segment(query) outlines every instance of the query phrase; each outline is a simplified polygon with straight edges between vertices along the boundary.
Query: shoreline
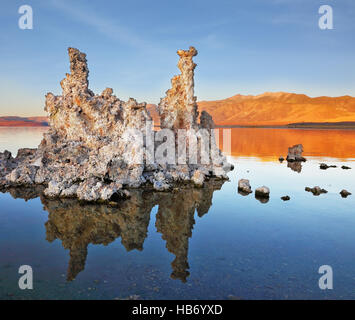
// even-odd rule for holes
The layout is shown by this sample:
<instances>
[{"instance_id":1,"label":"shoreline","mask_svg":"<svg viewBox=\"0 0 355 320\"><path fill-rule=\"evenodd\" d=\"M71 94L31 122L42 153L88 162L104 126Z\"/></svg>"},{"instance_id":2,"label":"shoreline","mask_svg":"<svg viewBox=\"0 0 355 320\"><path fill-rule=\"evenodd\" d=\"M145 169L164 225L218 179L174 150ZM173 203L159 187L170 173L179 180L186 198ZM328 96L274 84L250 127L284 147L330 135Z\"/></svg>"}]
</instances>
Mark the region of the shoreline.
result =
<instances>
[{"instance_id":1,"label":"shoreline","mask_svg":"<svg viewBox=\"0 0 355 320\"><path fill-rule=\"evenodd\" d=\"M351 125L345 125L339 124L333 123L335 124L298 124L276 125L217 125L214 127L219 128L250 128L261 129L259 128L268 129L305 129L326 130L355 130L355 123Z\"/></svg>"}]
</instances>

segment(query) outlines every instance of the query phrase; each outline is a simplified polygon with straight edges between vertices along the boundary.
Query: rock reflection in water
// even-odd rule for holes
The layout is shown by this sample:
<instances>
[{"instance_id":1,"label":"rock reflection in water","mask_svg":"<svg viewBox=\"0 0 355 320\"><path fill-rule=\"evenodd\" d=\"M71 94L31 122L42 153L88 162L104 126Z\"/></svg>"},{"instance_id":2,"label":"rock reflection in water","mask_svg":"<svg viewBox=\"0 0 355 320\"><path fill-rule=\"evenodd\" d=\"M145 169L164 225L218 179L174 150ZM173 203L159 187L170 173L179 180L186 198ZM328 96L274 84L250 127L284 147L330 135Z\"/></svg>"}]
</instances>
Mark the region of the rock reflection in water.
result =
<instances>
[{"instance_id":1,"label":"rock reflection in water","mask_svg":"<svg viewBox=\"0 0 355 320\"><path fill-rule=\"evenodd\" d=\"M287 162L287 167L292 168L290 169L296 172L301 173L302 169L302 162L298 161L294 161L296 162Z\"/></svg>"},{"instance_id":2,"label":"rock reflection in water","mask_svg":"<svg viewBox=\"0 0 355 320\"><path fill-rule=\"evenodd\" d=\"M171 278L185 282L189 275L188 252L189 239L192 235L192 230L195 223L194 213L196 209L199 218L207 213L212 204L213 191L221 189L223 181L209 180L201 189L191 188L179 188L170 193L157 192L142 190L130 190L131 198L119 202L114 205L104 205L83 203L75 199L58 199L54 200L43 197L41 189L13 189L9 191L13 197L19 198L30 199L40 196L45 210L49 213L48 220L45 224L46 230L46 240L52 242L57 239L61 240L64 248L69 250L70 257L67 275L68 282L74 279L80 272L84 270L88 252L87 249L89 244L99 244L108 245L120 237L122 245L129 251L134 249L143 250L143 244L147 236L148 227L152 208L157 205L159 206L155 224L157 231L162 234L162 239L166 241L166 249L176 256L171 264L172 268Z\"/></svg>"}]
</instances>

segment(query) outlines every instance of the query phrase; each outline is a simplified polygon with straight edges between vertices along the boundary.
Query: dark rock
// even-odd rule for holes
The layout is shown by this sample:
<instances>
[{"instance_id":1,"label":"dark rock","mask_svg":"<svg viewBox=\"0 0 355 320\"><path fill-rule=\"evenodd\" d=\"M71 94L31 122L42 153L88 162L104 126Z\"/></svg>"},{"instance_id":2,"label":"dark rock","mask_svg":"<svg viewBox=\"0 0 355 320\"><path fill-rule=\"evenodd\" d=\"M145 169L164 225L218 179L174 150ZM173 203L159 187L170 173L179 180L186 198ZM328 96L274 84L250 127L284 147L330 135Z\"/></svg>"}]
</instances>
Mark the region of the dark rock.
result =
<instances>
[{"instance_id":1,"label":"dark rock","mask_svg":"<svg viewBox=\"0 0 355 320\"><path fill-rule=\"evenodd\" d=\"M353 194L348 191L344 189L340 192L340 193L343 198L347 198L349 196Z\"/></svg>"},{"instance_id":2,"label":"dark rock","mask_svg":"<svg viewBox=\"0 0 355 320\"><path fill-rule=\"evenodd\" d=\"M318 196L322 194L328 193L328 191L319 187L320 186L316 186L312 188L307 187L306 186L305 191L310 192L312 192L314 196Z\"/></svg>"},{"instance_id":3,"label":"dark rock","mask_svg":"<svg viewBox=\"0 0 355 320\"><path fill-rule=\"evenodd\" d=\"M289 201L291 198L288 196L284 196L280 198L284 201Z\"/></svg>"},{"instance_id":4,"label":"dark rock","mask_svg":"<svg viewBox=\"0 0 355 320\"><path fill-rule=\"evenodd\" d=\"M345 170L349 170L352 168L347 166L343 165L345 166L340 167Z\"/></svg>"},{"instance_id":5,"label":"dark rock","mask_svg":"<svg viewBox=\"0 0 355 320\"><path fill-rule=\"evenodd\" d=\"M320 169L325 170L329 168L335 168L338 166L334 165L328 165L324 163L321 163L320 165Z\"/></svg>"},{"instance_id":6,"label":"dark rock","mask_svg":"<svg viewBox=\"0 0 355 320\"><path fill-rule=\"evenodd\" d=\"M257 199L260 203L264 204L268 203L270 198L268 197L261 196L255 195L255 199Z\"/></svg>"},{"instance_id":7,"label":"dark rock","mask_svg":"<svg viewBox=\"0 0 355 320\"><path fill-rule=\"evenodd\" d=\"M260 187L255 190L255 196L259 198L269 198L270 194L270 189L268 187L264 186Z\"/></svg>"}]
</instances>

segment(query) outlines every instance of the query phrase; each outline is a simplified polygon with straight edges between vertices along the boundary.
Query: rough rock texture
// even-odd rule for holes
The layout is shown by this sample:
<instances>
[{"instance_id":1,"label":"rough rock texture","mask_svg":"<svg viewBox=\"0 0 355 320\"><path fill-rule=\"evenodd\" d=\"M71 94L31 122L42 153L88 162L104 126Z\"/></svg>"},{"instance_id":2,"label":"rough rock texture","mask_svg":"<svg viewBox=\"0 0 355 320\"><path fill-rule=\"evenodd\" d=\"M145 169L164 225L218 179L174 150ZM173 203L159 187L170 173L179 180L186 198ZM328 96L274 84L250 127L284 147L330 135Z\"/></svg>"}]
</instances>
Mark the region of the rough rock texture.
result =
<instances>
[{"instance_id":1,"label":"rough rock texture","mask_svg":"<svg viewBox=\"0 0 355 320\"><path fill-rule=\"evenodd\" d=\"M255 195L256 197L265 198L269 198L270 194L270 189L268 187L264 186L260 187L255 190Z\"/></svg>"},{"instance_id":2,"label":"rough rock texture","mask_svg":"<svg viewBox=\"0 0 355 320\"><path fill-rule=\"evenodd\" d=\"M245 179L240 179L238 182L238 193L244 196L248 195L248 194L252 193L252 192L249 180Z\"/></svg>"},{"instance_id":3,"label":"rough rock texture","mask_svg":"<svg viewBox=\"0 0 355 320\"><path fill-rule=\"evenodd\" d=\"M69 48L70 72L61 82L62 95L56 96L51 93L46 94L45 109L48 113L50 128L37 149L14 159L6 151L0 155L0 166L1 170L0 181L2 187L25 186L41 184L47 187L43 193L49 197L75 197L88 201L109 201L114 199L130 197L127 188L136 188L142 186L150 186L159 191L170 190L175 184L192 182L197 186L202 186L205 180L212 176L227 179L226 173L232 169L216 145L211 133L210 146L218 156L216 161L202 164L200 155L195 164L165 163L148 160L144 151L148 140L147 126L151 119L145 103L139 103L131 98L126 102L122 101L114 95L112 89L107 88L99 95L95 95L89 88L88 76L89 72L85 54L74 48ZM172 88L167 93L167 97L162 99L159 107L162 127L172 129L209 129L215 127L212 118L204 111L201 116L201 124L197 122L198 113L194 88L194 70L196 66L191 59L197 52L192 46L188 51L178 50L180 58L178 65L182 74L172 79ZM128 134L132 130L141 134L141 141ZM152 142L155 152L162 143ZM153 139L158 134L152 131Z\"/></svg>"},{"instance_id":4,"label":"rough rock texture","mask_svg":"<svg viewBox=\"0 0 355 320\"><path fill-rule=\"evenodd\" d=\"M174 76L171 80L172 88L166 92L166 97L162 98L159 104L158 109L161 121L161 127L164 128L179 129L183 128L190 129L197 129L197 121L198 115L196 99L197 99L194 95L194 70L196 66L192 59L193 57L197 55L197 51L194 47L190 47L189 51L179 50L176 53L181 57L178 63L178 67L182 74Z\"/></svg>"},{"instance_id":5,"label":"rough rock texture","mask_svg":"<svg viewBox=\"0 0 355 320\"><path fill-rule=\"evenodd\" d=\"M288 150L287 161L291 162L298 161L306 161L306 159L302 156L303 150L303 145L301 144L297 144L299 145L294 145L294 146L289 148Z\"/></svg>"},{"instance_id":6,"label":"rough rock texture","mask_svg":"<svg viewBox=\"0 0 355 320\"><path fill-rule=\"evenodd\" d=\"M305 188L305 191L310 192L312 192L314 196L318 196L322 194L328 193L328 191L319 187L320 186L316 186L312 188L308 187Z\"/></svg>"}]
</instances>

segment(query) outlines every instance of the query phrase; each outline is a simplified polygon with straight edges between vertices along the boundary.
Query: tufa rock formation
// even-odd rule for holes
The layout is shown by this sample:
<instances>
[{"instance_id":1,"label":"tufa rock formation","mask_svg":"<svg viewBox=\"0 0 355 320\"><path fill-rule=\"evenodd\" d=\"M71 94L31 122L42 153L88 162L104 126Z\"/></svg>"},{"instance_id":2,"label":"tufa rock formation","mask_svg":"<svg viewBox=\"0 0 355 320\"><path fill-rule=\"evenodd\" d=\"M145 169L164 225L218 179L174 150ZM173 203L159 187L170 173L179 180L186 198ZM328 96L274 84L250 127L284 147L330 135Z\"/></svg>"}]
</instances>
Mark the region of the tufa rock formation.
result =
<instances>
[{"instance_id":1,"label":"tufa rock formation","mask_svg":"<svg viewBox=\"0 0 355 320\"><path fill-rule=\"evenodd\" d=\"M192 182L196 187L203 187L204 181L212 177L227 179L226 173L232 169L217 147L210 129L214 128L213 120L206 111L201 114L200 123L197 122L198 114L196 100L194 93L194 69L197 65L191 60L198 52L191 46L188 51L181 50L177 52L180 57L178 64L181 74L172 78L172 87L159 104L159 111L161 126L174 132L176 139L178 129L195 130L205 129L209 136L210 161L206 163L201 161L202 144L198 143L187 151L189 143L185 145L185 153L197 152L197 163L182 163L178 161L179 153L173 154L171 163L158 161L152 155L165 146L165 137L155 138L161 133L147 130L151 127L151 117L146 107L146 103L139 103L131 98L126 102L116 97L111 88L107 88L99 95L93 93L89 88L88 76L89 72L85 54L74 48L69 48L70 72L61 82L62 95L56 96L51 93L46 94L45 109L48 113L50 127L39 146L25 157L12 158L8 151L0 154L0 187L7 187L42 185L46 187L44 194L48 197L75 197L87 201L107 201L129 197L129 192L125 189L146 186L160 191L169 190L176 184Z\"/></svg>"},{"instance_id":2,"label":"tufa rock formation","mask_svg":"<svg viewBox=\"0 0 355 320\"><path fill-rule=\"evenodd\" d=\"M307 160L302 156L303 150L303 145L301 144L297 144L299 145L294 145L293 147L289 147L288 152L287 158L286 158L288 162L293 162L297 161L304 162Z\"/></svg>"}]
</instances>

